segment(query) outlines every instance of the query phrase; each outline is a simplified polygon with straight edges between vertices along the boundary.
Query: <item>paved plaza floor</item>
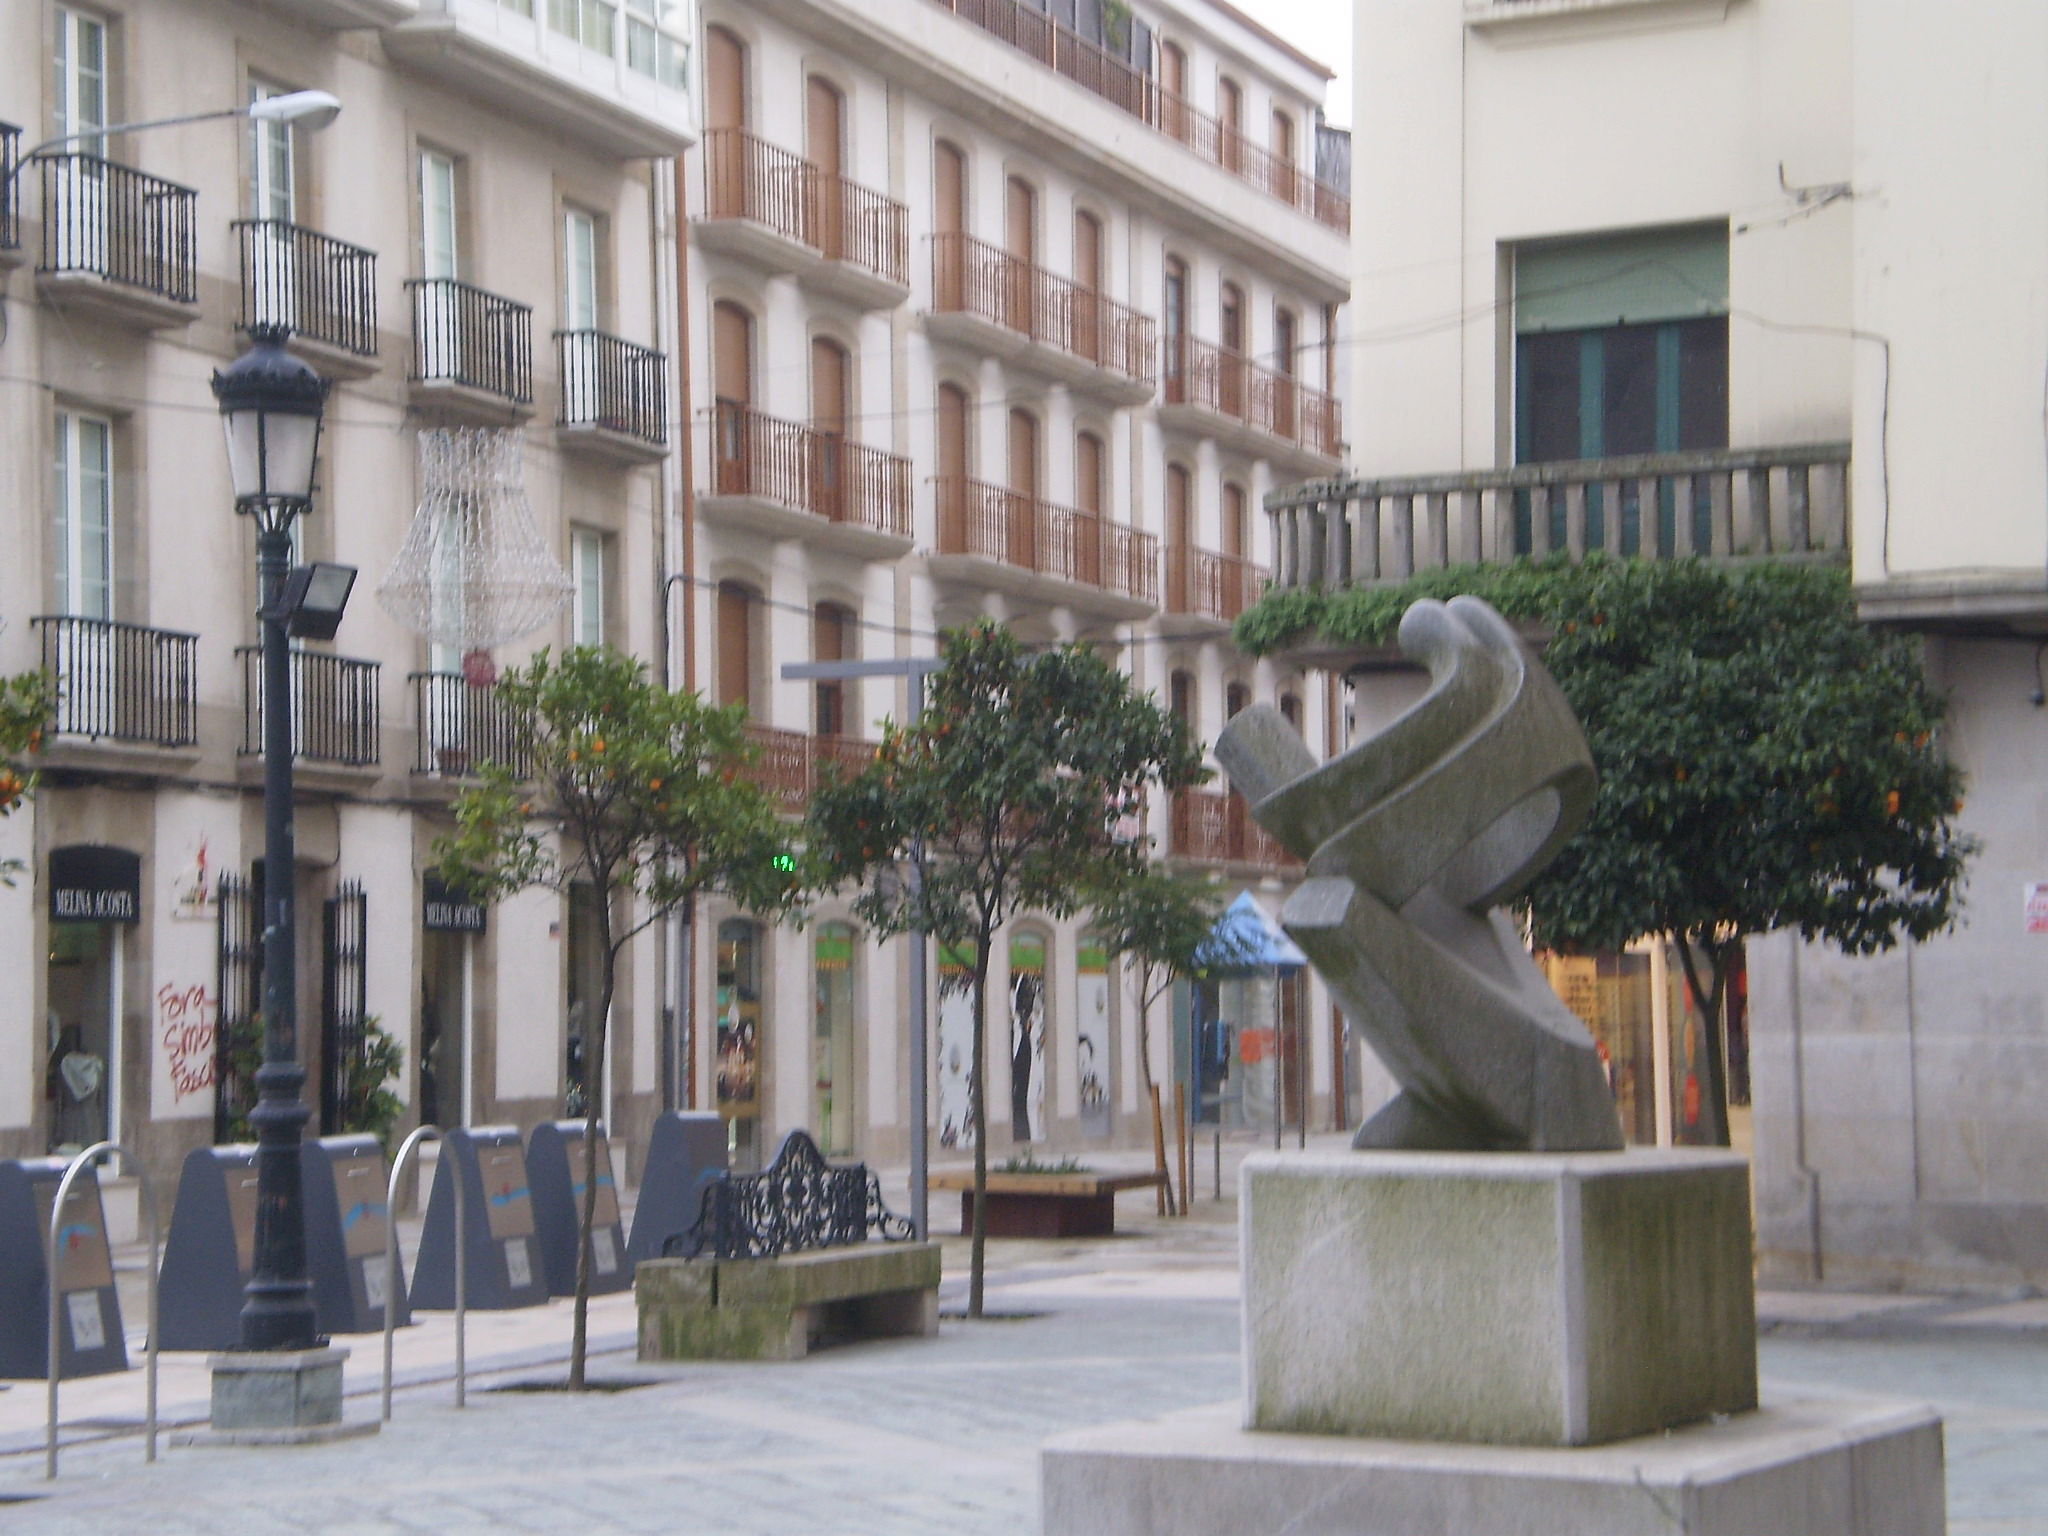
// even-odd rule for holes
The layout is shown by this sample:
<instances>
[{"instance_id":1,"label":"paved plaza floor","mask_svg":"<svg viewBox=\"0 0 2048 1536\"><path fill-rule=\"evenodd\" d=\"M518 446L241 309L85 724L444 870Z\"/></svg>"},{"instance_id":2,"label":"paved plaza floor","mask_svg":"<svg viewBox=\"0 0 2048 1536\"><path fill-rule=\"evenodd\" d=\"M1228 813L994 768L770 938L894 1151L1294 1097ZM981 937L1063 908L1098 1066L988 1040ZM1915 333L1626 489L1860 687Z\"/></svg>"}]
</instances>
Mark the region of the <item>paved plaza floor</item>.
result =
<instances>
[{"instance_id":1,"label":"paved plaza floor","mask_svg":"<svg viewBox=\"0 0 2048 1536\"><path fill-rule=\"evenodd\" d=\"M562 1380L569 1330L569 1304L472 1317L470 1405L452 1406L452 1324L440 1313L401 1333L393 1420L378 1435L310 1448L165 1448L146 1466L140 1434L141 1371L64 1384L65 1445L58 1480L43 1481L43 1384L23 1381L0 1393L0 1533L203 1533L274 1529L366 1536L390 1532L859 1533L1029 1536L1037 1531L1038 1446L1056 1432L1234 1398L1240 1389L1235 1207L1209 1198L1212 1170L1203 1166L1190 1219L1158 1219L1149 1190L1120 1196L1116 1238L990 1243L989 1320L965 1321L966 1246L946 1239L945 1321L938 1339L846 1344L792 1364L642 1367L633 1360L630 1297L601 1298L592 1308L592 1375L609 1390L579 1396L517 1388ZM1958 1536L2048 1536L2048 1302L2037 1298L1894 1296L1769 1291L1759 1298L1765 1394L1882 1394L1935 1403L1947 1418L1949 1529ZM170 1423L203 1421L206 1380L202 1356L166 1356L162 1400ZM348 1342L348 1418L377 1417L378 1338ZM956 1209L934 1205L934 1231L952 1227Z\"/></svg>"}]
</instances>

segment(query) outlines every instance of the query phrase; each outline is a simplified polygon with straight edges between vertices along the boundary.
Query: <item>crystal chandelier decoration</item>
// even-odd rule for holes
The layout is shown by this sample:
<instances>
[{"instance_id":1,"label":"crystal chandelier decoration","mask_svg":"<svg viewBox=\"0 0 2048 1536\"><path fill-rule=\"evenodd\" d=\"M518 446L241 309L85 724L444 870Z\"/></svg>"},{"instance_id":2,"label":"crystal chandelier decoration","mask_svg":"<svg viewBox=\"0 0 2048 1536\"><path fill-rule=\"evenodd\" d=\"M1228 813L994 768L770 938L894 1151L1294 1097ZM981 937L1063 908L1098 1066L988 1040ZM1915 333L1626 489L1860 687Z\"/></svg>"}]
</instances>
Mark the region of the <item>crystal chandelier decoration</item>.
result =
<instances>
[{"instance_id":1,"label":"crystal chandelier decoration","mask_svg":"<svg viewBox=\"0 0 2048 1536\"><path fill-rule=\"evenodd\" d=\"M520 429L454 428L423 431L419 438L422 498L403 542L376 592L381 606L398 621L433 642L464 653L464 673L473 683L490 678L489 649L531 633L551 618L572 596L572 579L546 547L523 489L524 434Z\"/></svg>"}]
</instances>

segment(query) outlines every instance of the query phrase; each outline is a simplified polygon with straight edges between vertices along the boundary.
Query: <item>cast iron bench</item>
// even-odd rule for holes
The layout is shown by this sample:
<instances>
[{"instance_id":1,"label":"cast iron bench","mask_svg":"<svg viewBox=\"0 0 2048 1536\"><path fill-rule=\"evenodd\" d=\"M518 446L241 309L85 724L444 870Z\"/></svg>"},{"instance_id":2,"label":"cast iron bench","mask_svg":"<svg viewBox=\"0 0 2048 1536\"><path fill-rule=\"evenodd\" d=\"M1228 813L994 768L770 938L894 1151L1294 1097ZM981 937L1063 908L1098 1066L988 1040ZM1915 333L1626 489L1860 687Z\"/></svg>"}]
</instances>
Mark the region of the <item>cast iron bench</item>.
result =
<instances>
[{"instance_id":1,"label":"cast iron bench","mask_svg":"<svg viewBox=\"0 0 2048 1536\"><path fill-rule=\"evenodd\" d=\"M887 1210L877 1179L863 1164L829 1165L806 1132L790 1131L770 1166L757 1175L726 1174L707 1182L697 1221L665 1242L662 1258L642 1261L634 1279L641 1359L800 1359L823 1336L929 1336L937 1333L940 1260L937 1244L915 1242L911 1224Z\"/></svg>"}]
</instances>

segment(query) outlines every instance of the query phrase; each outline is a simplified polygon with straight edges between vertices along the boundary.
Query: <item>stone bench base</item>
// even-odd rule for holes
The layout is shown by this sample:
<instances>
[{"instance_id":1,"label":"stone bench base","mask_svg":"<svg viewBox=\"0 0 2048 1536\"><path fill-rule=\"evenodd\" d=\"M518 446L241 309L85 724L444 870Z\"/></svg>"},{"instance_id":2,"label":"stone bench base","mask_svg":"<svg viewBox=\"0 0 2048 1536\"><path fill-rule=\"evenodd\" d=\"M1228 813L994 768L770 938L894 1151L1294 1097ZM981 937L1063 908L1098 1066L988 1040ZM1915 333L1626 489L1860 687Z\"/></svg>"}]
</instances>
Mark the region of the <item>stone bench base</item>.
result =
<instances>
[{"instance_id":1,"label":"stone bench base","mask_svg":"<svg viewBox=\"0 0 2048 1536\"><path fill-rule=\"evenodd\" d=\"M821 1337L934 1336L938 1326L939 1249L935 1243L865 1243L793 1254L767 1260L647 1259L636 1268L634 1284L638 1322L638 1358L643 1361L710 1359L801 1360Z\"/></svg>"}]
</instances>

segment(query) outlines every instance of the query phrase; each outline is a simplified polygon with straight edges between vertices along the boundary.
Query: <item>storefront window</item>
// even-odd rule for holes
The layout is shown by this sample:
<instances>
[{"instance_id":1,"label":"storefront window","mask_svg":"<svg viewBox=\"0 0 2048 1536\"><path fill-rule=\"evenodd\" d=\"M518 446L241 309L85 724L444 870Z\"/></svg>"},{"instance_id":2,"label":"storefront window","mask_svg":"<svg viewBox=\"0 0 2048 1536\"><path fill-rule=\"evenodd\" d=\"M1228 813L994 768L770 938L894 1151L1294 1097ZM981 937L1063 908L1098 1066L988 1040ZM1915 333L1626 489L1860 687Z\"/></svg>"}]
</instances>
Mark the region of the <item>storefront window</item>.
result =
<instances>
[{"instance_id":1,"label":"storefront window","mask_svg":"<svg viewBox=\"0 0 2048 1536\"><path fill-rule=\"evenodd\" d=\"M1108 957L1098 936L1083 934L1078 947L1076 989L1075 1075L1081 1131L1088 1136L1107 1136L1111 1131L1112 1040L1109 1009L1111 987Z\"/></svg>"},{"instance_id":2,"label":"storefront window","mask_svg":"<svg viewBox=\"0 0 2048 1536\"><path fill-rule=\"evenodd\" d=\"M975 945L940 946L938 958L938 1071L937 1084L938 1138L940 1147L957 1150L971 1149L974 1143L971 1103L971 1072L974 1028L972 991Z\"/></svg>"},{"instance_id":3,"label":"storefront window","mask_svg":"<svg viewBox=\"0 0 2048 1536\"><path fill-rule=\"evenodd\" d=\"M751 1167L759 1162L758 1120L760 1113L762 1058L761 928L756 922L730 918L719 924L717 941L716 1010L716 1104L728 1124L729 1147L738 1166Z\"/></svg>"},{"instance_id":4,"label":"storefront window","mask_svg":"<svg viewBox=\"0 0 2048 1536\"><path fill-rule=\"evenodd\" d=\"M815 1017L812 1052L814 1081L812 1119L818 1144L829 1155L847 1155L854 1150L854 929L842 923L825 923L818 931L814 944Z\"/></svg>"},{"instance_id":5,"label":"storefront window","mask_svg":"<svg viewBox=\"0 0 2048 1536\"><path fill-rule=\"evenodd\" d=\"M1046 1045L1048 1026L1046 1003L1046 943L1040 935L1017 935L1012 941L1010 955L1010 1036L1012 1136L1016 1141L1042 1140L1045 1134Z\"/></svg>"}]
</instances>

